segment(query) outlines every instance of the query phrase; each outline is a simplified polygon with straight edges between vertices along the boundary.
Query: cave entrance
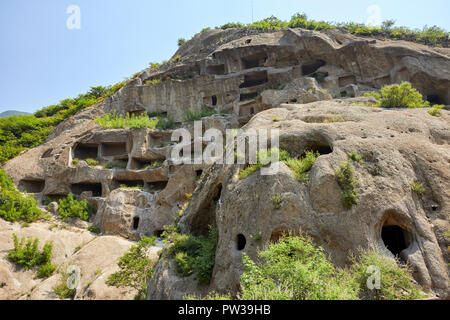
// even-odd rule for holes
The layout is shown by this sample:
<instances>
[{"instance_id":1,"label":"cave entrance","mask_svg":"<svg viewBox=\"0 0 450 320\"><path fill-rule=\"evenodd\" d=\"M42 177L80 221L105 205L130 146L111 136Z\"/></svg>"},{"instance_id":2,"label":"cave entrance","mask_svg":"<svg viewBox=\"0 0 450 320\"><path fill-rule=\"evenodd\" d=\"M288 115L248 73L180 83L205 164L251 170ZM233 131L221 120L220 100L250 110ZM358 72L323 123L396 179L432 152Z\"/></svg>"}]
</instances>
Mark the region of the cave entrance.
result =
<instances>
[{"instance_id":1,"label":"cave entrance","mask_svg":"<svg viewBox=\"0 0 450 320\"><path fill-rule=\"evenodd\" d=\"M401 252L407 248L407 238L406 231L397 225L386 225L382 227L382 231L381 236L384 243L387 249L392 252L395 256L399 256Z\"/></svg>"},{"instance_id":2,"label":"cave entrance","mask_svg":"<svg viewBox=\"0 0 450 320\"><path fill-rule=\"evenodd\" d=\"M139 226L140 218L138 217L134 217L133 220L133 230L137 230Z\"/></svg>"},{"instance_id":3,"label":"cave entrance","mask_svg":"<svg viewBox=\"0 0 450 320\"><path fill-rule=\"evenodd\" d=\"M97 159L98 155L98 145L96 144L79 144L75 147L74 152L74 158L81 159L79 160L93 159Z\"/></svg>"},{"instance_id":4,"label":"cave entrance","mask_svg":"<svg viewBox=\"0 0 450 320\"><path fill-rule=\"evenodd\" d=\"M44 190L45 184L45 180L37 180L39 179L33 180L29 180L23 179L25 180L20 180L18 187L18 189L22 192L26 191L28 193L40 193Z\"/></svg>"},{"instance_id":5,"label":"cave entrance","mask_svg":"<svg viewBox=\"0 0 450 320\"><path fill-rule=\"evenodd\" d=\"M218 97L214 95L213 97L212 95L212 105L215 106L217 105L217 100L218 102L217 98Z\"/></svg>"},{"instance_id":6,"label":"cave entrance","mask_svg":"<svg viewBox=\"0 0 450 320\"><path fill-rule=\"evenodd\" d=\"M430 102L431 105L439 105L444 104L443 100L441 99L439 95L428 95L427 97L427 101Z\"/></svg>"},{"instance_id":7,"label":"cave entrance","mask_svg":"<svg viewBox=\"0 0 450 320\"><path fill-rule=\"evenodd\" d=\"M267 71L263 71L261 72L253 72L245 75L244 80L244 82L238 87L241 88L247 88L257 86L264 84L268 82L268 76Z\"/></svg>"},{"instance_id":8,"label":"cave entrance","mask_svg":"<svg viewBox=\"0 0 450 320\"><path fill-rule=\"evenodd\" d=\"M225 73L225 65L223 64L219 64L221 65L212 65L207 67L207 73L213 75L224 75Z\"/></svg>"},{"instance_id":9,"label":"cave entrance","mask_svg":"<svg viewBox=\"0 0 450 320\"><path fill-rule=\"evenodd\" d=\"M122 156L127 154L127 148L126 143L102 143L102 156L108 157L113 156Z\"/></svg>"},{"instance_id":10,"label":"cave entrance","mask_svg":"<svg viewBox=\"0 0 450 320\"><path fill-rule=\"evenodd\" d=\"M196 173L196 177L199 178L200 178L203 173L203 170L196 170L195 173Z\"/></svg>"},{"instance_id":11,"label":"cave entrance","mask_svg":"<svg viewBox=\"0 0 450 320\"><path fill-rule=\"evenodd\" d=\"M258 92L254 92L252 93L240 94L240 101L247 101L255 99L259 96L259 93Z\"/></svg>"},{"instance_id":12,"label":"cave entrance","mask_svg":"<svg viewBox=\"0 0 450 320\"><path fill-rule=\"evenodd\" d=\"M84 192L92 192L92 196L95 197L101 197L102 193L102 187L101 183L76 183L78 184L73 184L71 185L71 189L72 193L79 196Z\"/></svg>"},{"instance_id":13,"label":"cave entrance","mask_svg":"<svg viewBox=\"0 0 450 320\"><path fill-rule=\"evenodd\" d=\"M266 63L268 59L268 55L265 52L261 52L253 55L242 58L242 62L244 69L249 69L259 67L263 67L265 63Z\"/></svg>"},{"instance_id":14,"label":"cave entrance","mask_svg":"<svg viewBox=\"0 0 450 320\"><path fill-rule=\"evenodd\" d=\"M236 240L236 247L238 251L241 251L245 249L246 243L246 237L242 234L238 234Z\"/></svg>"},{"instance_id":15,"label":"cave entrance","mask_svg":"<svg viewBox=\"0 0 450 320\"><path fill-rule=\"evenodd\" d=\"M326 62L322 60L316 60L315 62L302 65L302 75L305 76L311 75L317 72L318 69L326 64Z\"/></svg>"}]
</instances>

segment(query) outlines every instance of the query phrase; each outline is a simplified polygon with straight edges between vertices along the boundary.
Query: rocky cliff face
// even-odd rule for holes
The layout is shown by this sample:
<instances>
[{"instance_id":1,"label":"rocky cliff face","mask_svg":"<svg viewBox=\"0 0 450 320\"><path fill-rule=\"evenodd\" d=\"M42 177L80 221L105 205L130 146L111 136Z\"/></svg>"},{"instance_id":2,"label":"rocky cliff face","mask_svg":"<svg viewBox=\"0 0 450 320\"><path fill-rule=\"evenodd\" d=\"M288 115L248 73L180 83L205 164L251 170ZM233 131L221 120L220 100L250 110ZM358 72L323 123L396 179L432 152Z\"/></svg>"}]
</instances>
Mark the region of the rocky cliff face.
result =
<instances>
[{"instance_id":1,"label":"rocky cliff face","mask_svg":"<svg viewBox=\"0 0 450 320\"><path fill-rule=\"evenodd\" d=\"M448 239L443 235L449 228L450 185L449 128L450 114L444 109L440 118L432 117L424 110L385 110L359 106L370 98L331 99L361 96L364 92L378 89L385 85L409 81L431 102L450 105L450 51L446 49L435 50L418 44L358 38L338 29L317 32L298 29L276 30L227 29L202 32L181 46L171 61L157 68L144 70L115 95L67 120L58 126L46 142L8 162L3 168L21 190L33 193L39 199L46 197L57 199L71 193L87 199L98 210L92 222L104 231L137 239L144 235L160 235L164 226L172 223L188 194L193 193L192 200L181 221L182 227L189 232L204 233L209 222L219 229L219 240L211 289L236 292L241 271L240 257L243 250L253 257L256 251L285 232L308 231L339 266L348 263L348 254L372 243L392 255L382 237L383 230L390 230L403 238L404 244L397 253L414 267L415 279L426 289L448 296ZM92 122L97 117L116 110L120 114L158 113L173 117L179 126L193 132L193 125L184 121L183 116L187 110L199 111L205 106L216 110L219 114L202 119L204 129L217 128L223 132L229 128L260 129L280 128L280 147L299 157L308 149L322 152L310 174L310 183L305 185L293 179L289 168L281 164L280 173L274 176L253 175L243 181L237 178L238 165L177 165L171 158L171 130L125 129L105 130ZM342 206L340 190L334 175L336 168L353 150L363 156L364 165L355 165L361 202L350 210ZM150 298L178 298L197 289L170 272L170 263L157 265L155 276L150 285ZM425 182L426 192L421 198L410 191L409 183L417 179ZM100 166L90 167L83 160L77 166L71 165L73 159L98 159ZM125 169L105 169L102 165L110 161L122 161ZM282 197L282 207L274 211L270 198L275 193ZM251 241L251 234L262 233L261 241ZM142 190L123 189L127 187L140 186Z\"/></svg>"}]
</instances>

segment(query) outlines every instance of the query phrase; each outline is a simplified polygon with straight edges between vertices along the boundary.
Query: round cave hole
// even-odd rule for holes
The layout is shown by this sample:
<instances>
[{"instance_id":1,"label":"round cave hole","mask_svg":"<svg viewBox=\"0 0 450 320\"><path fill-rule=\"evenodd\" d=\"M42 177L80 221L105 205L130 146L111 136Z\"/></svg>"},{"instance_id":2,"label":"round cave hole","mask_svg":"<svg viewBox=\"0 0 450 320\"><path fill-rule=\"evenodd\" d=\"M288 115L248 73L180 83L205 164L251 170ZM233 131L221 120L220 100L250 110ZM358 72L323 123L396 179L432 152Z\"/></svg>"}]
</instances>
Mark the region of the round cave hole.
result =
<instances>
[{"instance_id":1,"label":"round cave hole","mask_svg":"<svg viewBox=\"0 0 450 320\"><path fill-rule=\"evenodd\" d=\"M243 251L246 245L246 239L244 235L243 234L239 234L238 233L236 242L237 246L236 247L238 251Z\"/></svg>"}]
</instances>

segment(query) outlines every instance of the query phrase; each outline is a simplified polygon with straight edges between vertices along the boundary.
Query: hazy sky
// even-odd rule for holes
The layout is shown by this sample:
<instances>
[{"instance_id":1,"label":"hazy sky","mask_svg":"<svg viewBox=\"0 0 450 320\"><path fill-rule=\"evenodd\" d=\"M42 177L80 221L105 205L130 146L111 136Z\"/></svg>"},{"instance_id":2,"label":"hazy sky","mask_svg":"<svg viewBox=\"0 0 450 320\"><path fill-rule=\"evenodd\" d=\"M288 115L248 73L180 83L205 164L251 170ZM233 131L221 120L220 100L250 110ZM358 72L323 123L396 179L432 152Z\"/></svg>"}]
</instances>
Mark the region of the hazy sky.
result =
<instances>
[{"instance_id":1,"label":"hazy sky","mask_svg":"<svg viewBox=\"0 0 450 320\"><path fill-rule=\"evenodd\" d=\"M162 1L140 0L0 0L0 112L10 109L32 112L44 106L57 103L61 99L74 97L89 90L90 86L114 84L147 67L149 62L167 60L177 50L177 39L181 37L188 39L205 27L219 26L229 21L247 23L252 21L252 0L166 0ZM399 25L417 28L427 25L435 25L450 30L450 5L448 0L386 0L330 1L268 0L254 0L254 21L273 15L281 19L289 19L295 12L306 12L310 18L318 20L366 22L370 15L366 9L373 4L379 7L381 20L395 19ZM71 4L80 7L80 29L68 29L67 21L71 14L66 11Z\"/></svg>"}]
</instances>

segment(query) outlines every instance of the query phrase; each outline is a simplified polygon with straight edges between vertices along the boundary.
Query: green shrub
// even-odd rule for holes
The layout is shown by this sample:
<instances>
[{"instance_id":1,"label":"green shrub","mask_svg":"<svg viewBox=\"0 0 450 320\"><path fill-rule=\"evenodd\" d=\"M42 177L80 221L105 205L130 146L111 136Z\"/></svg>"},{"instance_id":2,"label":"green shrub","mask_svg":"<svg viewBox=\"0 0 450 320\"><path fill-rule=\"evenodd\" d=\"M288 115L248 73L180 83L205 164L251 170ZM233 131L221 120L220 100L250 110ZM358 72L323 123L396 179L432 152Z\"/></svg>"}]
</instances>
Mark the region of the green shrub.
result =
<instances>
[{"instance_id":1,"label":"green shrub","mask_svg":"<svg viewBox=\"0 0 450 320\"><path fill-rule=\"evenodd\" d=\"M361 251L358 258L352 257L353 263L351 270L352 274L355 281L359 287L361 299L372 299L379 300L383 299L392 300L410 300L423 298L423 295L418 287L415 286L411 279L411 275L409 269L400 267L397 261L391 258L382 255L375 250L371 249L366 251ZM380 289L369 290L367 284L368 278L372 274L367 272L369 266L374 266L379 268L380 274Z\"/></svg>"},{"instance_id":2,"label":"green shrub","mask_svg":"<svg viewBox=\"0 0 450 320\"><path fill-rule=\"evenodd\" d=\"M52 264L49 262L46 263L38 267L37 272L37 277L40 278L47 278L51 276L54 272L56 270L56 266Z\"/></svg>"},{"instance_id":3,"label":"green shrub","mask_svg":"<svg viewBox=\"0 0 450 320\"><path fill-rule=\"evenodd\" d=\"M186 43L186 39L182 38L179 38L177 42L179 47Z\"/></svg>"},{"instance_id":4,"label":"green shrub","mask_svg":"<svg viewBox=\"0 0 450 320\"><path fill-rule=\"evenodd\" d=\"M99 161L91 158L86 159L85 161L89 166L94 167L99 165Z\"/></svg>"},{"instance_id":5,"label":"green shrub","mask_svg":"<svg viewBox=\"0 0 450 320\"><path fill-rule=\"evenodd\" d=\"M270 244L268 249L258 253L257 263L253 261L244 253L242 259L245 271L241 278L241 296L243 300L324 300L357 299L358 295L357 287L347 273L336 269L326 256L322 248L313 246L311 238L301 235L296 237L288 236L283 237L278 243Z\"/></svg>"},{"instance_id":6,"label":"green shrub","mask_svg":"<svg viewBox=\"0 0 450 320\"><path fill-rule=\"evenodd\" d=\"M175 262L176 270L179 276L184 277L194 273L196 279L199 284L205 285L210 283L210 282L215 261L215 256L218 234L215 228L210 227L209 233L207 237L203 236L195 236L191 234L181 234L174 230L164 235L174 243L168 250L167 255L174 258Z\"/></svg>"},{"instance_id":7,"label":"green shrub","mask_svg":"<svg viewBox=\"0 0 450 320\"><path fill-rule=\"evenodd\" d=\"M0 170L0 217L5 220L13 222L18 221L24 221L30 223L42 218L43 214L38 206L38 202L31 196L24 197L14 186L13 182L7 175L4 170Z\"/></svg>"},{"instance_id":8,"label":"green shrub","mask_svg":"<svg viewBox=\"0 0 450 320\"><path fill-rule=\"evenodd\" d=\"M146 114L136 116L134 115L130 116L128 112L126 116L118 115L115 110L113 113L107 114L101 117L97 118L94 122L99 125L106 129L131 128L144 128L155 129L160 119L155 119L151 118Z\"/></svg>"},{"instance_id":9,"label":"green shrub","mask_svg":"<svg viewBox=\"0 0 450 320\"><path fill-rule=\"evenodd\" d=\"M287 151L281 150L277 148L272 148L268 150L261 149L257 151L257 164L251 164L247 165L244 169L240 170L239 175L239 179L245 179L253 173L259 170L270 163L267 161L270 160L272 156L277 157L281 161L286 161L291 157Z\"/></svg>"},{"instance_id":10,"label":"green shrub","mask_svg":"<svg viewBox=\"0 0 450 320\"><path fill-rule=\"evenodd\" d=\"M101 232L100 228L96 227L92 225L89 225L87 229L89 231L95 234L100 234Z\"/></svg>"},{"instance_id":11,"label":"green shrub","mask_svg":"<svg viewBox=\"0 0 450 320\"><path fill-rule=\"evenodd\" d=\"M349 158L354 161L362 165L363 164L363 160L361 156L355 151L354 152L348 153Z\"/></svg>"},{"instance_id":12,"label":"green shrub","mask_svg":"<svg viewBox=\"0 0 450 320\"><path fill-rule=\"evenodd\" d=\"M445 107L442 105L434 105L433 108L427 111L431 116L440 117L441 115L441 110Z\"/></svg>"},{"instance_id":13,"label":"green shrub","mask_svg":"<svg viewBox=\"0 0 450 320\"><path fill-rule=\"evenodd\" d=\"M358 183L355 176L355 172L351 161L347 161L340 164L338 169L335 173L336 179L338 183L342 190L343 204L345 208L350 209L354 205L358 204L358 196L357 187Z\"/></svg>"},{"instance_id":14,"label":"green shrub","mask_svg":"<svg viewBox=\"0 0 450 320\"><path fill-rule=\"evenodd\" d=\"M183 118L186 122L189 122L198 121L205 117L208 117L217 114L217 113L215 110L204 107L203 107L201 111L200 112L196 112L192 110L187 110Z\"/></svg>"},{"instance_id":15,"label":"green shrub","mask_svg":"<svg viewBox=\"0 0 450 320\"><path fill-rule=\"evenodd\" d=\"M114 161L109 161L105 166L106 169L126 169L127 165L127 162L122 160L112 160Z\"/></svg>"},{"instance_id":16,"label":"green shrub","mask_svg":"<svg viewBox=\"0 0 450 320\"><path fill-rule=\"evenodd\" d=\"M193 263L192 258L189 257L187 253L183 252L177 252L174 259L177 274L182 277L186 277L191 275L193 272Z\"/></svg>"},{"instance_id":17,"label":"green shrub","mask_svg":"<svg viewBox=\"0 0 450 320\"><path fill-rule=\"evenodd\" d=\"M62 300L69 299L74 299L76 293L76 289L72 289L68 288L67 283L68 280L70 275L66 272L60 271L60 277L59 284L58 284L52 288L54 293Z\"/></svg>"},{"instance_id":18,"label":"green shrub","mask_svg":"<svg viewBox=\"0 0 450 320\"><path fill-rule=\"evenodd\" d=\"M277 195L273 195L272 197L272 201L273 207L275 210L279 210L281 207L282 200L282 196L278 194Z\"/></svg>"},{"instance_id":19,"label":"green shrub","mask_svg":"<svg viewBox=\"0 0 450 320\"><path fill-rule=\"evenodd\" d=\"M60 217L64 220L68 218L78 218L87 222L91 216L93 212L93 208L87 203L87 200L79 200L75 199L73 194L69 194L66 198L60 199L58 203L59 205L58 212Z\"/></svg>"},{"instance_id":20,"label":"green shrub","mask_svg":"<svg viewBox=\"0 0 450 320\"><path fill-rule=\"evenodd\" d=\"M426 26L419 30L412 30L405 27L394 27L395 21L391 20L384 21L381 27L373 26L368 26L364 24L351 22L345 23L336 23L321 21L310 20L305 13L298 13L293 15L289 21L283 21L273 16L250 24L234 23L228 23L221 26L220 29L237 28L275 29L288 28L301 28L311 30L323 30L331 28L340 27L347 28L350 33L360 36L380 36L392 39L398 39L416 42L434 46L447 43L450 33L443 29L436 26Z\"/></svg>"},{"instance_id":21,"label":"green shrub","mask_svg":"<svg viewBox=\"0 0 450 320\"><path fill-rule=\"evenodd\" d=\"M320 155L318 152L307 151L304 157L300 159L289 158L283 161L294 173L294 177L298 180L303 182L307 182L309 178L308 171L310 171L315 162Z\"/></svg>"},{"instance_id":22,"label":"green shrub","mask_svg":"<svg viewBox=\"0 0 450 320\"><path fill-rule=\"evenodd\" d=\"M411 190L417 194L420 195L424 194L425 192L424 184L423 183L416 180L410 183Z\"/></svg>"},{"instance_id":23,"label":"green shrub","mask_svg":"<svg viewBox=\"0 0 450 320\"><path fill-rule=\"evenodd\" d=\"M48 242L43 246L42 251L39 251L39 238L34 239L30 238L27 239L23 238L19 241L17 235L13 233L14 249L8 251L8 255L7 256L8 260L19 266L24 267L26 271L37 266L38 270L37 276L40 278L46 278L53 274L55 266L51 264L52 252L52 242Z\"/></svg>"},{"instance_id":24,"label":"green shrub","mask_svg":"<svg viewBox=\"0 0 450 320\"><path fill-rule=\"evenodd\" d=\"M75 167L79 164L80 160L81 159L76 158L73 159L71 164L73 164L71 165Z\"/></svg>"},{"instance_id":25,"label":"green shrub","mask_svg":"<svg viewBox=\"0 0 450 320\"><path fill-rule=\"evenodd\" d=\"M423 101L423 97L416 89L412 88L412 84L408 82L404 82L400 85L394 85L386 86L381 89L381 97L379 102L379 106L385 108L418 108L427 107L430 105L428 101Z\"/></svg>"},{"instance_id":26,"label":"green shrub","mask_svg":"<svg viewBox=\"0 0 450 320\"><path fill-rule=\"evenodd\" d=\"M169 115L167 118L168 119L161 118L163 119L159 119L159 121L156 127L156 129L161 130L175 129L176 128L176 124L173 117Z\"/></svg>"},{"instance_id":27,"label":"green shrub","mask_svg":"<svg viewBox=\"0 0 450 320\"><path fill-rule=\"evenodd\" d=\"M153 238L144 237L139 241L137 245L132 246L128 252L121 257L118 263L120 270L117 272L109 276L106 282L107 285L117 287L119 288L128 287L138 290L138 293L134 299L144 300L146 296L148 279L152 277L153 273L153 269L156 262L148 257L147 253L149 246L154 246L156 238Z\"/></svg>"}]
</instances>

